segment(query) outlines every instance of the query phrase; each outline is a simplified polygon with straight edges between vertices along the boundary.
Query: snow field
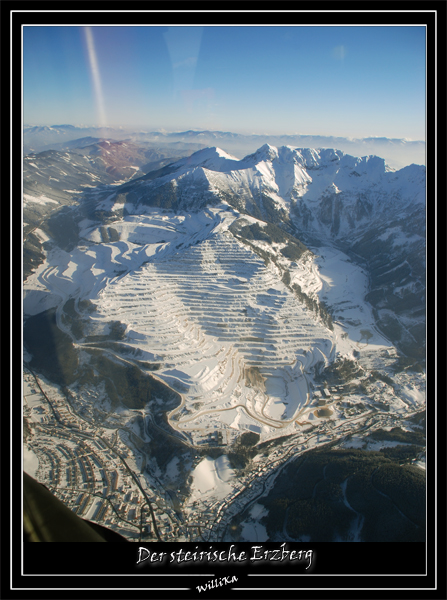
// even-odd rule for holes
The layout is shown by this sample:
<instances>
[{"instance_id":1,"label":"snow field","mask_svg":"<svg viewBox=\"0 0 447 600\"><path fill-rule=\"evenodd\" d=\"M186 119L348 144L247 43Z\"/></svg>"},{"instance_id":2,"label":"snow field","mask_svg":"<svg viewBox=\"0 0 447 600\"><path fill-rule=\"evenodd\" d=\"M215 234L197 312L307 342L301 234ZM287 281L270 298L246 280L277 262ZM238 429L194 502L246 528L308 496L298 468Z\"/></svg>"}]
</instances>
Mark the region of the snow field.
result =
<instances>
[{"instance_id":1,"label":"snow field","mask_svg":"<svg viewBox=\"0 0 447 600\"><path fill-rule=\"evenodd\" d=\"M354 350L359 351L368 346L371 349L392 348L391 343L382 336L376 329L371 306L364 299L368 291L368 277L362 269L351 262L348 256L342 252L331 247L321 247L318 251L318 255L313 257L310 255L291 269L291 284L298 283L303 291L312 297L316 297L331 307L333 317L335 338L338 352L343 355L351 355Z\"/></svg>"},{"instance_id":2,"label":"snow field","mask_svg":"<svg viewBox=\"0 0 447 600\"><path fill-rule=\"evenodd\" d=\"M209 457L205 457L195 468L191 473L192 478L191 491L191 495L187 501L192 504L198 498L203 502L209 502L213 499L217 500L221 500L228 496L237 485L237 481L232 484L234 473L229 464L228 457L222 454L218 459L214 460Z\"/></svg>"},{"instance_id":3,"label":"snow field","mask_svg":"<svg viewBox=\"0 0 447 600\"><path fill-rule=\"evenodd\" d=\"M32 196L28 194L23 194L23 205L27 207L30 203L45 204L50 203L58 205L59 203L55 200L49 198L43 195L37 196ZM32 163L28 163L33 166L37 166Z\"/></svg>"}]
</instances>

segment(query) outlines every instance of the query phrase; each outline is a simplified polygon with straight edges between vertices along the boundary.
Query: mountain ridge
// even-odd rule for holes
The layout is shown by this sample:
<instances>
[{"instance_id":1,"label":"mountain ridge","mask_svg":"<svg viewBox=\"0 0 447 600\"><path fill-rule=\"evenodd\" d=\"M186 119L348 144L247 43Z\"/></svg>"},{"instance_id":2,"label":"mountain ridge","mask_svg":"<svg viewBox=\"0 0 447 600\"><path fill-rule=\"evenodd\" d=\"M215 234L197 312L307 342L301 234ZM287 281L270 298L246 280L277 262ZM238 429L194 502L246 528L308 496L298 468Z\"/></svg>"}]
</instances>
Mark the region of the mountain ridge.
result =
<instances>
[{"instance_id":1,"label":"mountain ridge","mask_svg":"<svg viewBox=\"0 0 447 600\"><path fill-rule=\"evenodd\" d=\"M332 243L366 266L371 274L369 298L375 310L378 323L396 343L400 340L407 353L419 344L423 353L424 339L420 315L425 307L425 166L409 165L397 171L389 168L383 158L372 155L357 157L336 149L264 145L240 160L217 146L203 149L176 160L159 162L160 168L139 177L135 166L126 158L126 168L114 171L111 149L117 148L124 158L128 149L139 146L130 142L102 140L76 151L86 179L80 191L97 182L115 183L106 192L107 202L102 209L87 213L96 219L102 214L136 214L147 207L157 207L164 210L193 213L224 203L240 213L281 228L285 235L293 236L310 248ZM39 204L32 201L34 191L26 183L26 202L39 216L58 207L53 205L61 197L62 204L70 201L64 180L51 170L51 161L57 158L63 167L68 169L71 154L49 151L25 158L32 175L39 174L38 161L44 159L50 165L40 185L44 193ZM91 172L92 160L99 160L106 179L97 171ZM126 173L133 177L124 182L115 180ZM75 165L71 162L72 179L77 177ZM51 196L51 186L56 186L58 196ZM139 158L141 164L146 155L142 154ZM293 248L288 253L297 254Z\"/></svg>"},{"instance_id":2,"label":"mountain ridge","mask_svg":"<svg viewBox=\"0 0 447 600\"><path fill-rule=\"evenodd\" d=\"M139 205L154 206L176 211L196 211L223 201L241 213L276 225L308 245L320 246L330 241L365 262L372 274L369 298L373 304L379 324L408 353L420 343L421 351L416 353L420 359L424 351L424 334L419 316L425 305L425 166L411 165L397 171L388 168L384 159L373 155L355 157L335 149L318 149L265 146L239 160L216 147L200 151L167 166L155 177L147 177L124 184L116 193L127 212L135 211ZM390 277L389 264L397 271ZM393 309L400 313L397 321Z\"/></svg>"},{"instance_id":3,"label":"mountain ridge","mask_svg":"<svg viewBox=\"0 0 447 600\"><path fill-rule=\"evenodd\" d=\"M52 148L56 144L62 145L79 137L105 137L157 144L172 144L177 143L200 144L204 147L215 145L223 145L226 151L240 157L255 152L264 142L275 146L290 145L296 147L336 147L348 153L357 155L376 154L383 157L396 169L412 163L425 164L425 141L379 137L355 138L332 136L300 134L253 134L203 130L173 131L168 132L164 130L153 131L134 128L71 126L54 126L25 126L23 135L24 143L24 154Z\"/></svg>"}]
</instances>

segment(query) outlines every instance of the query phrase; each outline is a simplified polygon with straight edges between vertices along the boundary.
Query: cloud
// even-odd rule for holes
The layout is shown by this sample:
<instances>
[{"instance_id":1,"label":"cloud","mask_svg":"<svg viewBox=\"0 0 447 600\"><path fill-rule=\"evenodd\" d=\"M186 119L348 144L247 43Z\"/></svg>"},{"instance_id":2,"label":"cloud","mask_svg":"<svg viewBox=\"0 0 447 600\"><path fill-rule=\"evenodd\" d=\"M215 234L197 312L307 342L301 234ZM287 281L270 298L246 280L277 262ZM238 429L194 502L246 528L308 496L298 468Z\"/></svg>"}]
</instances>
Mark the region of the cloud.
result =
<instances>
[{"instance_id":1,"label":"cloud","mask_svg":"<svg viewBox=\"0 0 447 600\"><path fill-rule=\"evenodd\" d=\"M344 45L340 45L335 47L332 49L332 57L337 60L343 60L347 54L347 50L345 46Z\"/></svg>"}]
</instances>

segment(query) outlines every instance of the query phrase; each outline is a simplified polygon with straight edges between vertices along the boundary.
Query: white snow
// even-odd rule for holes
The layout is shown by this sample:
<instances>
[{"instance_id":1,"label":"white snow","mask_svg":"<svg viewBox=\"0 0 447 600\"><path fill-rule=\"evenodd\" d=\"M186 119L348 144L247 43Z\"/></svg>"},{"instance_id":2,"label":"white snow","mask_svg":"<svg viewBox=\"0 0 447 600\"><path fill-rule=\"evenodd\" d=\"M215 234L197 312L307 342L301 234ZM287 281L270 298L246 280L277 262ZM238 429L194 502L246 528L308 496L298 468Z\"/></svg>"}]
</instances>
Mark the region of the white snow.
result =
<instances>
[{"instance_id":1,"label":"white snow","mask_svg":"<svg viewBox=\"0 0 447 600\"><path fill-rule=\"evenodd\" d=\"M367 347L371 349L390 348L392 344L382 336L375 328L375 322L371 307L364 299L368 291L368 278L365 272L351 261L347 255L331 246L318 248L318 254L314 257L308 256L291 270L291 284L298 283L302 290L310 296L317 297L326 304L330 306L333 313L334 328L337 350L340 354L348 356L355 350L360 350Z\"/></svg>"},{"instance_id":2,"label":"white snow","mask_svg":"<svg viewBox=\"0 0 447 600\"><path fill-rule=\"evenodd\" d=\"M26 444L24 444L23 449L23 469L26 473L32 477L35 477L39 466L39 460L37 456L31 448Z\"/></svg>"},{"instance_id":3,"label":"white snow","mask_svg":"<svg viewBox=\"0 0 447 600\"><path fill-rule=\"evenodd\" d=\"M191 490L192 488L191 502L196 496L203 499L204 496L211 497L221 500L231 493L234 487L231 483L234 473L229 465L228 457L224 455L215 460L206 457L199 463L191 473L192 479Z\"/></svg>"},{"instance_id":4,"label":"white snow","mask_svg":"<svg viewBox=\"0 0 447 600\"><path fill-rule=\"evenodd\" d=\"M23 194L24 203L23 201L24 206L26 206L30 203L47 204L47 203L60 204L55 200L51 199L43 195L37 196L32 196L28 194Z\"/></svg>"}]
</instances>

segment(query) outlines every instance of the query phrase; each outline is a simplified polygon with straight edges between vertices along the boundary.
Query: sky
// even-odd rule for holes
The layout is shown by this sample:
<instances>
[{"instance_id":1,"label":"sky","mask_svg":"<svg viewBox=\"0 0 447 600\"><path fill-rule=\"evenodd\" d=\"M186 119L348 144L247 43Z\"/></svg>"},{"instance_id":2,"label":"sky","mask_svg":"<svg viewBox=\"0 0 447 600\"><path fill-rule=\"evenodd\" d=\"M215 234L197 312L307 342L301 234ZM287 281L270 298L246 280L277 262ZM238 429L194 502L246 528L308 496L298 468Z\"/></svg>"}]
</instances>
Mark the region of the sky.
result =
<instances>
[{"instance_id":1,"label":"sky","mask_svg":"<svg viewBox=\"0 0 447 600\"><path fill-rule=\"evenodd\" d=\"M145 130L183 131L190 129L207 129L243 133L320 135L360 138L369 137L405 138L411 140L425 140L425 28L420 26L286 27L224 26L157 26L127 27L23 26L23 120L25 124L42 125L68 124L94 126L130 127Z\"/></svg>"}]
</instances>

